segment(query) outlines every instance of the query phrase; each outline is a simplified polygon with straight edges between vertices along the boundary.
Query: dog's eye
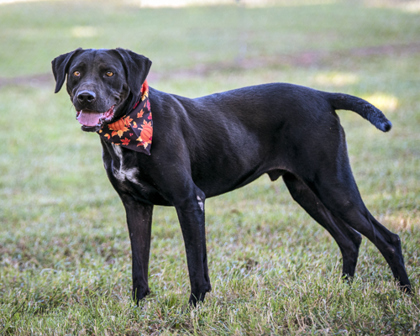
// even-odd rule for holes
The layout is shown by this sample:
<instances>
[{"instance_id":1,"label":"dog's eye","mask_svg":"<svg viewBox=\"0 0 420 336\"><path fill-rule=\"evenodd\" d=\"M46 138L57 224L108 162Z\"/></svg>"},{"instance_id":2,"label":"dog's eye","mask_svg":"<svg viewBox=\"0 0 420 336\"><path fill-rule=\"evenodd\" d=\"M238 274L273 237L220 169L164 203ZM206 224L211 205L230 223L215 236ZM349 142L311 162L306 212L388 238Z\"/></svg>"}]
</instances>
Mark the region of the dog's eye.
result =
<instances>
[{"instance_id":1,"label":"dog's eye","mask_svg":"<svg viewBox=\"0 0 420 336\"><path fill-rule=\"evenodd\" d=\"M80 77L81 73L78 71L74 71L73 74L74 76L79 77Z\"/></svg>"},{"instance_id":2,"label":"dog's eye","mask_svg":"<svg viewBox=\"0 0 420 336\"><path fill-rule=\"evenodd\" d=\"M107 78L108 77L111 77L115 74L113 72L109 71L107 72L106 73Z\"/></svg>"}]
</instances>

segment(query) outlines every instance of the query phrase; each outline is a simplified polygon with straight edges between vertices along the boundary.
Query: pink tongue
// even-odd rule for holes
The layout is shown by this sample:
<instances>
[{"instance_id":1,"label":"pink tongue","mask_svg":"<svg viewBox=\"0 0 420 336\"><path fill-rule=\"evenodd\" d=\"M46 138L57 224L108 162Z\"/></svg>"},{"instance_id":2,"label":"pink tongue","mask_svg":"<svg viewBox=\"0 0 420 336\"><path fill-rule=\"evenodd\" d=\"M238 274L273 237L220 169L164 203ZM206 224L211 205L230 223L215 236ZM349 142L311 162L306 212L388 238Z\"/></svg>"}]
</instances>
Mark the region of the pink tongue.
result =
<instances>
[{"instance_id":1,"label":"pink tongue","mask_svg":"<svg viewBox=\"0 0 420 336\"><path fill-rule=\"evenodd\" d=\"M77 118L80 124L84 125L85 126L96 126L98 123L99 125L99 120L103 115L103 113L84 112L83 110L82 110Z\"/></svg>"}]
</instances>

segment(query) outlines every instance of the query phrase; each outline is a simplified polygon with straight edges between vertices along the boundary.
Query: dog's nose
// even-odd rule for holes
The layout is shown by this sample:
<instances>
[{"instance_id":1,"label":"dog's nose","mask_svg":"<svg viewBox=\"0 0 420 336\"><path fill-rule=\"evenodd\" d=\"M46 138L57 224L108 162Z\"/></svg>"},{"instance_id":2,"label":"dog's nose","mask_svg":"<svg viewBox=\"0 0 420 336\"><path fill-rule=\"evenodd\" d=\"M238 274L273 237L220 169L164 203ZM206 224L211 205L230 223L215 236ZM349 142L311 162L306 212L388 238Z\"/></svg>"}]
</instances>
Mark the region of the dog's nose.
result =
<instances>
[{"instance_id":1,"label":"dog's nose","mask_svg":"<svg viewBox=\"0 0 420 336\"><path fill-rule=\"evenodd\" d=\"M77 98L78 102L82 104L91 103L95 101L96 99L96 95L94 92L86 90L82 90L84 91L79 92L77 96Z\"/></svg>"}]
</instances>

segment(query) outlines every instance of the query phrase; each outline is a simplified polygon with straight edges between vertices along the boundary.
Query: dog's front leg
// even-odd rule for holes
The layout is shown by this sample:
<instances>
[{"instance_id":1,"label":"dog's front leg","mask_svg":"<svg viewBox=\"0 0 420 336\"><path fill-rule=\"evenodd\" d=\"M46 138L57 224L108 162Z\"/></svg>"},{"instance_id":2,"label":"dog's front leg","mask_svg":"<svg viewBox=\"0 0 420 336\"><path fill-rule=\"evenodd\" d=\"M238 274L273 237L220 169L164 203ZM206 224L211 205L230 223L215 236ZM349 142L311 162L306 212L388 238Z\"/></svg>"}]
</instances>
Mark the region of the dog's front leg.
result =
<instances>
[{"instance_id":1,"label":"dog's front leg","mask_svg":"<svg viewBox=\"0 0 420 336\"><path fill-rule=\"evenodd\" d=\"M121 196L125 208L130 239L132 252L132 277L133 283L132 292L133 300L137 303L150 292L148 285L148 268L150 251L151 231L152 216L153 210L153 205L145 204L136 201L128 196Z\"/></svg>"},{"instance_id":2,"label":"dog's front leg","mask_svg":"<svg viewBox=\"0 0 420 336\"><path fill-rule=\"evenodd\" d=\"M206 293L211 290L211 286L208 271L206 248L205 227L204 202L205 197L203 192L197 192L192 195L180 203L175 205L181 227L185 245L189 273L191 285L191 294L189 303L195 306L198 301L203 301Z\"/></svg>"}]
</instances>

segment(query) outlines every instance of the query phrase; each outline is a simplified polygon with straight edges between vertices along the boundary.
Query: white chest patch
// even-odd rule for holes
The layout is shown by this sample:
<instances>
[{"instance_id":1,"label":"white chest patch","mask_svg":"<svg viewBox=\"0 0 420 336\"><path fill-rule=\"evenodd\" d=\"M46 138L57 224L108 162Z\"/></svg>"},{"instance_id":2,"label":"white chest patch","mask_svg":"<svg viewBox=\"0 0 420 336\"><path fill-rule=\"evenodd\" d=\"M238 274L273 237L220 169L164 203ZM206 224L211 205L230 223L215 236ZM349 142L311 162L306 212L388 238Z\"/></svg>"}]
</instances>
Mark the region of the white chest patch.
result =
<instances>
[{"instance_id":1,"label":"white chest patch","mask_svg":"<svg viewBox=\"0 0 420 336\"><path fill-rule=\"evenodd\" d=\"M118 158L118 162L114 162L112 169L112 172L116 179L117 179L122 182L126 181L127 180L131 182L136 184L140 184L136 176L137 176L139 172L137 168L124 168L123 161L122 151L120 146L115 146L117 145L112 144L114 151L114 152Z\"/></svg>"}]
</instances>

